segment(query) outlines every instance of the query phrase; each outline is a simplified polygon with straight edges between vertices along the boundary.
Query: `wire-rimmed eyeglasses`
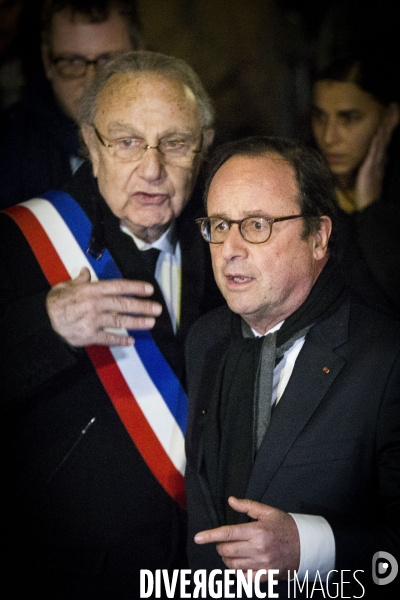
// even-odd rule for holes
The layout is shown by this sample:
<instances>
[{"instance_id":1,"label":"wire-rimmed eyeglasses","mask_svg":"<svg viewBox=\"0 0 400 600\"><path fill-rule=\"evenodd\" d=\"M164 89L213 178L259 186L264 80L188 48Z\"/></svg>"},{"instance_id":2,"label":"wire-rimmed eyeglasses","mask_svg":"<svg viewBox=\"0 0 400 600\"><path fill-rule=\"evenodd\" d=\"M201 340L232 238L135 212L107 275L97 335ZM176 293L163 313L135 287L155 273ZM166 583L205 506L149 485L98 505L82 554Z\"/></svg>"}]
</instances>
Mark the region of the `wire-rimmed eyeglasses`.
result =
<instances>
[{"instance_id":1,"label":"wire-rimmed eyeglasses","mask_svg":"<svg viewBox=\"0 0 400 600\"><path fill-rule=\"evenodd\" d=\"M103 146L111 149L113 157L123 162L127 162L140 160L148 149L154 149L158 151L167 162L178 163L185 163L193 160L193 155L201 152L203 144L203 131L201 134L201 138L197 149L192 138L179 134L161 139L156 146L150 146L143 138L127 137L114 140L106 140L99 132L97 128L93 125L95 133L98 139Z\"/></svg>"},{"instance_id":2,"label":"wire-rimmed eyeglasses","mask_svg":"<svg viewBox=\"0 0 400 600\"><path fill-rule=\"evenodd\" d=\"M305 216L301 214L275 218L271 217L249 216L240 220L233 220L220 217L205 217L196 219L196 223L199 225L200 231L203 237L207 242L215 244L222 244L226 239L233 224L237 224L241 235L245 241L254 244L258 244L266 242L271 237L273 223L302 217Z\"/></svg>"}]
</instances>

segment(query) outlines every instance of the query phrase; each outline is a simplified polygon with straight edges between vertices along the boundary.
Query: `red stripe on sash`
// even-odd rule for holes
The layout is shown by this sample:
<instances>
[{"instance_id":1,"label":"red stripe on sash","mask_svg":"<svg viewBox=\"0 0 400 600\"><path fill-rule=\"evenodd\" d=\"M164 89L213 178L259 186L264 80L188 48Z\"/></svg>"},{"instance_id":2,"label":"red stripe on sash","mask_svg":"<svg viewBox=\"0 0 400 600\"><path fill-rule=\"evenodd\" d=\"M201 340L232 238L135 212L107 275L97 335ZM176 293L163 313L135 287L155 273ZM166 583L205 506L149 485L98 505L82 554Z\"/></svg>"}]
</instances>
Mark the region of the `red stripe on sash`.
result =
<instances>
[{"instance_id":1,"label":"red stripe on sash","mask_svg":"<svg viewBox=\"0 0 400 600\"><path fill-rule=\"evenodd\" d=\"M108 348L95 346L85 348L103 384L109 394L115 408L124 424L126 429L154 475L167 492L174 497L181 506L185 506L185 497L184 478L175 468L143 414L133 395L120 372ZM111 391L114 392L111 398Z\"/></svg>"},{"instance_id":2,"label":"red stripe on sash","mask_svg":"<svg viewBox=\"0 0 400 600\"><path fill-rule=\"evenodd\" d=\"M30 210L23 206L17 205L3 211L13 218L22 231L30 246L50 285L53 286L61 282L72 279L59 257L50 239L40 223Z\"/></svg>"},{"instance_id":3,"label":"red stripe on sash","mask_svg":"<svg viewBox=\"0 0 400 600\"><path fill-rule=\"evenodd\" d=\"M99 378L127 431L150 470L167 493L185 508L185 495L184 478L174 466L145 417L119 369L108 347L98 346L91 346L85 348ZM35 215L26 207L17 205L4 210L18 225L26 238L51 287L63 281L72 280L55 249L50 239Z\"/></svg>"}]
</instances>

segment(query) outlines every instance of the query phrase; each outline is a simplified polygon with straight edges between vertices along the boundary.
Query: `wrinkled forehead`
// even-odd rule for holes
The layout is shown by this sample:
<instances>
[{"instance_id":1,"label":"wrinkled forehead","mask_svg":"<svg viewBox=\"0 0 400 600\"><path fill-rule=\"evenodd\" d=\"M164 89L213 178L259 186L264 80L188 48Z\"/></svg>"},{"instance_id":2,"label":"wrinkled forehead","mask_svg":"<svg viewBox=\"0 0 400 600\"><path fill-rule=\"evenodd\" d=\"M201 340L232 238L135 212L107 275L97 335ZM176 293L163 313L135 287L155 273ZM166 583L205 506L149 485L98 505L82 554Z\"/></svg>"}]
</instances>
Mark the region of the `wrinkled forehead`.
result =
<instances>
[{"instance_id":1,"label":"wrinkled forehead","mask_svg":"<svg viewBox=\"0 0 400 600\"><path fill-rule=\"evenodd\" d=\"M149 72L142 73L119 73L110 77L99 94L96 105L95 118L96 122L100 121L105 125L111 122L141 122L144 126L151 122L162 124L163 120L166 128L170 125L184 127L195 130L200 129L200 113L197 100L193 92L188 86L174 78L161 74Z\"/></svg>"}]
</instances>

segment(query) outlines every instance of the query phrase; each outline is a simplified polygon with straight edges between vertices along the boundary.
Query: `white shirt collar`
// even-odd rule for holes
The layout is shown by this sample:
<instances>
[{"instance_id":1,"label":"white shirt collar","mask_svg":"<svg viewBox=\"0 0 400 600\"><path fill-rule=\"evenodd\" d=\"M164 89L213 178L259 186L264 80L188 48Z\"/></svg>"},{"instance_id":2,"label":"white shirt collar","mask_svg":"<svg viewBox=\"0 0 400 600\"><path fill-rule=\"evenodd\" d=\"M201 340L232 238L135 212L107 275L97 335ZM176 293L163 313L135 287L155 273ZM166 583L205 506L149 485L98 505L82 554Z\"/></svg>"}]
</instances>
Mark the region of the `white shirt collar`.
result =
<instances>
[{"instance_id":1,"label":"white shirt collar","mask_svg":"<svg viewBox=\"0 0 400 600\"><path fill-rule=\"evenodd\" d=\"M284 322L284 320L283 320L276 325L265 333L266 334L260 334L253 329L252 330L253 333L255 337L262 337L274 332L280 329Z\"/></svg>"},{"instance_id":2,"label":"white shirt collar","mask_svg":"<svg viewBox=\"0 0 400 600\"><path fill-rule=\"evenodd\" d=\"M150 244L144 241L133 234L125 225L121 224L120 227L123 232L131 237L134 241L139 250L146 250L152 248L156 248L165 253L175 254L177 240L175 223L173 222L160 238L154 242Z\"/></svg>"}]
</instances>

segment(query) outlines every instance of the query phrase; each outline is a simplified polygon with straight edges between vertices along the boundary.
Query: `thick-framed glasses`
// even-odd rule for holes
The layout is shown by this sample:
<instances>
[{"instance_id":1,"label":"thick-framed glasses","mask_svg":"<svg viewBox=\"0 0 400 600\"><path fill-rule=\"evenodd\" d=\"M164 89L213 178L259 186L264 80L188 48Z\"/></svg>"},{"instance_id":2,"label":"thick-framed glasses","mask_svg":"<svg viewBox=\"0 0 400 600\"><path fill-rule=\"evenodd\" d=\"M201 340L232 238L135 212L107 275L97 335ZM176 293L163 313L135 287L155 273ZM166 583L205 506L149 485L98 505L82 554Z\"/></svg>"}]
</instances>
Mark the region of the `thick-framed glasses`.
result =
<instances>
[{"instance_id":1,"label":"thick-framed glasses","mask_svg":"<svg viewBox=\"0 0 400 600\"><path fill-rule=\"evenodd\" d=\"M98 56L94 59L90 60L81 55L63 56L50 56L51 61L55 67L58 74L65 79L74 79L84 77L89 66L93 65L96 69L105 65L111 60L121 53L105 53Z\"/></svg>"},{"instance_id":2,"label":"thick-framed glasses","mask_svg":"<svg viewBox=\"0 0 400 600\"><path fill-rule=\"evenodd\" d=\"M111 149L111 153L114 158L122 162L128 162L140 160L148 149L155 149L160 153L166 162L177 164L185 164L190 163L193 159L193 155L201 153L203 144L203 132L197 148L192 138L185 137L181 135L172 136L161 139L156 146L150 146L143 138L127 137L114 140L106 140L93 124L94 131L101 144L105 147Z\"/></svg>"},{"instance_id":3,"label":"thick-framed glasses","mask_svg":"<svg viewBox=\"0 0 400 600\"><path fill-rule=\"evenodd\" d=\"M241 235L245 241L254 244L260 244L266 242L270 238L272 231L272 225L276 222L300 218L305 215L294 215L274 218L270 217L250 216L240 220L232 220L219 217L204 217L195 220L199 226L201 234L206 241L213 244L222 244L227 238L230 230L233 224L237 224Z\"/></svg>"}]
</instances>

